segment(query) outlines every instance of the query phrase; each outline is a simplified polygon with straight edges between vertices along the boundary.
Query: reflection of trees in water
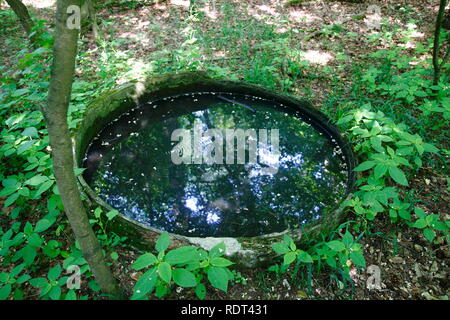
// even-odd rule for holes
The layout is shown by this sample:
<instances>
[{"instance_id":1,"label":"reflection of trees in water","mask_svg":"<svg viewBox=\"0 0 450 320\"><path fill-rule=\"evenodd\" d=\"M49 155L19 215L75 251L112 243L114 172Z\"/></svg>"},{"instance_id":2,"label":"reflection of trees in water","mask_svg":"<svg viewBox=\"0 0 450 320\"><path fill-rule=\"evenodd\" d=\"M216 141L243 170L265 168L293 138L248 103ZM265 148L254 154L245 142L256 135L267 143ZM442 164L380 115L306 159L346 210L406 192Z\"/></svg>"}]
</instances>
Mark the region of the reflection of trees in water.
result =
<instances>
[{"instance_id":1,"label":"reflection of trees in water","mask_svg":"<svg viewBox=\"0 0 450 320\"><path fill-rule=\"evenodd\" d=\"M154 113L141 114L139 120L145 122L145 116L149 117L143 129L132 135L124 133L125 138L108 149L102 150L103 158L93 178L94 187L109 204L135 219L158 228L181 234L199 236L250 236L284 230L286 227L312 221L322 213L326 206L330 206L345 193L345 186L336 186L347 178L340 171L341 159L333 154L333 146L327 138L320 136L316 130L307 124L283 112L275 112L262 108L255 112L250 109L217 100L213 108L171 118L165 117L164 122L158 122ZM280 129L280 167L275 175L261 175L261 165L172 165L170 155L172 145L170 138L172 131L178 128L191 129L195 119L202 121L209 128ZM201 98L199 103L192 106L193 111L211 103L211 96L206 104ZM177 103L185 114L189 105L185 100ZM207 172L213 175L212 182L200 179ZM255 101L243 100L245 104L255 106Z\"/></svg>"}]
</instances>

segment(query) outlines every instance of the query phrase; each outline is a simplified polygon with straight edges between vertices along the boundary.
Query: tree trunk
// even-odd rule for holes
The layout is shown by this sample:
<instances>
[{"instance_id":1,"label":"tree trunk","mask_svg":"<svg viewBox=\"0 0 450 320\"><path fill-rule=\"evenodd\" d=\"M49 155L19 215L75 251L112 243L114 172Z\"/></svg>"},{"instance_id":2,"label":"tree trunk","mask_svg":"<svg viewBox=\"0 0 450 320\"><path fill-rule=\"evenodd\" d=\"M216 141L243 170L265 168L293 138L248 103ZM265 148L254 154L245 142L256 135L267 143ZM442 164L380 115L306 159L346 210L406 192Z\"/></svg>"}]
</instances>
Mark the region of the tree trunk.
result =
<instances>
[{"instance_id":1,"label":"tree trunk","mask_svg":"<svg viewBox=\"0 0 450 320\"><path fill-rule=\"evenodd\" d=\"M66 214L76 238L80 245L84 257L87 261L102 291L115 297L121 297L121 292L111 272L105 262L101 247L90 225L87 213L82 201L74 172L74 167L71 138L67 121L67 112L71 94L71 89L73 80L77 50L78 29L69 30L66 23L68 18L67 9L69 5L80 5L80 0L57 0L56 31L54 47L53 60L47 107L43 112L47 125L52 153L54 174Z\"/></svg>"},{"instance_id":2,"label":"tree trunk","mask_svg":"<svg viewBox=\"0 0 450 320\"><path fill-rule=\"evenodd\" d=\"M34 23L33 22L25 5L19 0L6 0L6 1L11 8L15 13L19 19L21 23L27 34L27 35L31 34Z\"/></svg>"},{"instance_id":3,"label":"tree trunk","mask_svg":"<svg viewBox=\"0 0 450 320\"><path fill-rule=\"evenodd\" d=\"M440 0L440 4L438 13L436 21L434 38L433 55L434 77L434 84L437 85L439 81L440 77L441 66L438 61L439 57L440 41L440 33L443 19L446 5L447 4L447 0Z\"/></svg>"}]
</instances>

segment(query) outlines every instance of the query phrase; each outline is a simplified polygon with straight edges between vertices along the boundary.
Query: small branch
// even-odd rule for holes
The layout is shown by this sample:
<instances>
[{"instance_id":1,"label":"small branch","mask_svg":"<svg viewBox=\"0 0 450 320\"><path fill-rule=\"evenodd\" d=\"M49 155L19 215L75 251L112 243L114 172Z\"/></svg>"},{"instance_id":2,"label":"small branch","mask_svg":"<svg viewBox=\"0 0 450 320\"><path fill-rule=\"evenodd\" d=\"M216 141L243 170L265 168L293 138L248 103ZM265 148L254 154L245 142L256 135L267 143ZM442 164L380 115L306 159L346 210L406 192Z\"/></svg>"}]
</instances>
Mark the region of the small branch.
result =
<instances>
[{"instance_id":1,"label":"small branch","mask_svg":"<svg viewBox=\"0 0 450 320\"><path fill-rule=\"evenodd\" d=\"M434 78L433 82L436 86L438 84L440 77L441 66L438 61L439 57L440 41L440 33L443 19L446 5L447 4L447 0L440 0L440 2L438 14L436 21L434 36L433 55Z\"/></svg>"}]
</instances>

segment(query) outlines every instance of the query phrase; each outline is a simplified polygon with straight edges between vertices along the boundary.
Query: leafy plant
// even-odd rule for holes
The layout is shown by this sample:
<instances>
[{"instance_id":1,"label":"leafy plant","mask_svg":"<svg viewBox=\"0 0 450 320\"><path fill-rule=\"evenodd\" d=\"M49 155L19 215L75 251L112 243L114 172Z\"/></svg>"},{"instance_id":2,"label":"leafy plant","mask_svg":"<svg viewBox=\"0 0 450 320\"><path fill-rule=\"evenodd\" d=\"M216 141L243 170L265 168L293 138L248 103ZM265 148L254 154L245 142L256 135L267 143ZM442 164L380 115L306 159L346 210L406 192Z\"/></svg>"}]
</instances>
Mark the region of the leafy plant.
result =
<instances>
[{"instance_id":1,"label":"leafy plant","mask_svg":"<svg viewBox=\"0 0 450 320\"><path fill-rule=\"evenodd\" d=\"M224 242L213 247L209 252L194 246L183 246L166 252L171 242L170 237L166 231L157 239L155 247L157 256L149 252L142 255L133 263L132 268L136 270L145 270L145 271L134 286L132 299L140 299L147 298L154 292L155 296L160 298L170 293L172 289L175 285L185 288L195 288L195 293L200 300L206 298L206 286L202 281L206 278L212 286L227 293L229 281L235 279L233 273L227 268L234 263L223 257L226 249Z\"/></svg>"}]
</instances>

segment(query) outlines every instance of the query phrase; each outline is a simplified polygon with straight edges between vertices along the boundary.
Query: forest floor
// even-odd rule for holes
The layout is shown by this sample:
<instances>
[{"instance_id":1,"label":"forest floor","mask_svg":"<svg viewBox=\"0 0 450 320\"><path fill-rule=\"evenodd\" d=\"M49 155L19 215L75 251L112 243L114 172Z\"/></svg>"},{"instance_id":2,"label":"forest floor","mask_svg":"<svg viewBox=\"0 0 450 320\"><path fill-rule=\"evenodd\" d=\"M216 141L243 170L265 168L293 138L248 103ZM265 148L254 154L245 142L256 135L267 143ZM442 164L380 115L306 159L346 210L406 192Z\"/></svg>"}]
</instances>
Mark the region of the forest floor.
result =
<instances>
[{"instance_id":1,"label":"forest floor","mask_svg":"<svg viewBox=\"0 0 450 320\"><path fill-rule=\"evenodd\" d=\"M432 36L438 3L432 0L411 0L400 1L386 0L368 1L364 3L316 2L286 7L278 5L276 1L197 1L200 5L193 9L189 7L189 1L173 0L156 4L105 8L97 12L104 44L96 44L88 27L83 30L80 52L86 53L91 68L78 69L77 77L87 82L97 70L97 61L102 60L103 49L114 51L116 59L125 65L142 65L149 61L165 61L164 57L178 50L195 47L187 56L179 55L177 59L195 61L189 68L212 66L232 69L242 79L239 68L256 70L254 56L264 54L268 60L273 58L271 51L286 50L285 55L302 50L304 59L311 64L310 70L295 79L287 91L296 95L308 97L317 106L328 108L327 101L338 85L344 93L351 87L350 70L355 63L371 63L366 54L383 48L383 43L366 41L375 30L369 25L385 18L393 25L405 28L414 20L415 43L403 43L401 34L391 33L392 40L403 46L425 44ZM378 219L372 228L373 236L364 238L367 265L377 265L381 271L381 290L370 290L365 286L369 274L364 270L353 277L353 283L345 284L336 281L327 274L314 275L311 289L306 288L303 282L293 282L288 273L279 277L262 269L239 270L243 278L226 293L210 290L207 299L439 299L450 294L448 275L450 253L447 245L433 245L426 241L418 229L406 228L390 223L387 217ZM403 189L404 193L413 191L420 207L426 211L444 214L448 221L450 210L450 194L446 174L430 167L423 167L411 181L410 186ZM131 264L139 254L133 248L116 248L120 258L113 262L113 268L122 285L131 290L139 275L131 269ZM19 47L16 42L23 30L12 24L8 26L9 33L0 33L0 64L11 69L15 63L15 54ZM52 21L53 13L52 1L24 0L35 16ZM337 78L332 81L322 76L311 76L317 69L327 67L336 71ZM196 298L192 292L185 289L173 293L168 299ZM368 14L368 5L375 5L370 12L380 12L380 16ZM341 27L329 27L339 21ZM87 287L82 287L86 294L91 294ZM302 81L302 76L309 76L308 81ZM159 65L152 64L150 68L158 69ZM114 43L113 47L104 43ZM118 79L118 84L126 80Z\"/></svg>"}]
</instances>

